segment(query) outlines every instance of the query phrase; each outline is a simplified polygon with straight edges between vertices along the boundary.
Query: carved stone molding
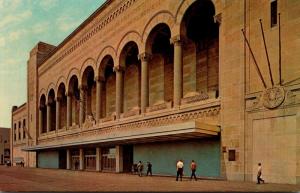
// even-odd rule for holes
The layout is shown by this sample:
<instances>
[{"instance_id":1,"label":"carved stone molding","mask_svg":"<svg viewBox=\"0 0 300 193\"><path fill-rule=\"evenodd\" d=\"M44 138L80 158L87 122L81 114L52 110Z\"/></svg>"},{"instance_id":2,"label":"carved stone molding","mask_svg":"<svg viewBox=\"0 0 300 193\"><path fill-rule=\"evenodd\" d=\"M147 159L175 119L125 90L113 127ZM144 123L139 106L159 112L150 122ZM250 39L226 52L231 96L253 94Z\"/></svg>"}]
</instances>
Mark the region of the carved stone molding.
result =
<instances>
[{"instance_id":1,"label":"carved stone molding","mask_svg":"<svg viewBox=\"0 0 300 193\"><path fill-rule=\"evenodd\" d=\"M67 140L69 141L78 140L78 137L90 137L108 135L117 135L121 131L129 131L133 129L140 128L148 128L158 126L162 126L186 121L199 119L207 117L215 117L219 115L220 111L220 106L211 107L195 111L191 111L184 113L174 114L160 117L151 119L127 123L111 126L95 129L97 130L83 130L80 132L66 135L62 136L57 136L55 140L52 138L47 138L39 140L40 144L45 144L54 143L52 144L62 143Z\"/></svg>"},{"instance_id":2,"label":"carved stone molding","mask_svg":"<svg viewBox=\"0 0 300 193\"><path fill-rule=\"evenodd\" d=\"M181 99L181 104L187 104L197 102L203 100L205 100L209 98L208 95L209 94L204 93L200 93L202 94L199 94L192 96L185 97Z\"/></svg>"},{"instance_id":3,"label":"carved stone molding","mask_svg":"<svg viewBox=\"0 0 300 193\"><path fill-rule=\"evenodd\" d=\"M116 116L114 112L113 114L104 118L100 119L100 122L105 122L114 121L116 118Z\"/></svg>"},{"instance_id":4,"label":"carved stone molding","mask_svg":"<svg viewBox=\"0 0 300 193\"><path fill-rule=\"evenodd\" d=\"M83 125L83 129L91 128L92 127L96 124L94 119L93 116L89 115L87 115L85 121Z\"/></svg>"},{"instance_id":5,"label":"carved stone molding","mask_svg":"<svg viewBox=\"0 0 300 193\"><path fill-rule=\"evenodd\" d=\"M140 108L134 108L126 112L121 115L121 118L126 118L132 116L139 115L140 113Z\"/></svg>"},{"instance_id":6,"label":"carved stone molding","mask_svg":"<svg viewBox=\"0 0 300 193\"><path fill-rule=\"evenodd\" d=\"M164 109L168 109L172 107L172 103L170 100L169 102L165 102L151 106L146 108L146 112L152 112L162 110Z\"/></svg>"}]
</instances>

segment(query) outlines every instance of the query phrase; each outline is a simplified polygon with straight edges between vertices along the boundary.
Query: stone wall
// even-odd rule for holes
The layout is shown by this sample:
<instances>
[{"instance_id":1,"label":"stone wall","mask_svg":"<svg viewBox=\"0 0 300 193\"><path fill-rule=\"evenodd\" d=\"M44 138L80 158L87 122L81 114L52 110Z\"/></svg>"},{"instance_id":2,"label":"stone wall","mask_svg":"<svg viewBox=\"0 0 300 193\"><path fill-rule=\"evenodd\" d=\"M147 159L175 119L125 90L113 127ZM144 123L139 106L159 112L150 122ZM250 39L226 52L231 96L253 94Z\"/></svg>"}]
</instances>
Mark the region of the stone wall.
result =
<instances>
[{"instance_id":1,"label":"stone wall","mask_svg":"<svg viewBox=\"0 0 300 193\"><path fill-rule=\"evenodd\" d=\"M138 65L133 64L126 67L124 74L124 103L123 112L127 112L133 109L134 108L138 108L140 105L140 69L138 66Z\"/></svg>"},{"instance_id":2,"label":"stone wall","mask_svg":"<svg viewBox=\"0 0 300 193\"><path fill-rule=\"evenodd\" d=\"M269 53L272 72L275 84L279 83L278 58L278 25L270 28L270 1L247 0L243 1L229 1L214 0L215 12L215 19L219 24L219 39L214 41L207 50L199 50L196 45L183 43L183 96L189 96L195 92L209 92L220 88L220 97L221 109L219 117L213 117L197 118L205 123L217 124L221 126L221 176L231 180L254 180L256 162L261 161L265 170L265 175L271 182L290 183L299 183L300 170L299 163L299 102L300 90L299 81L300 69L298 51L300 47L299 39L300 3L296 1L278 1L278 7L282 17L282 63L283 93L284 102L273 108L268 108L260 104L266 91L258 75L252 58L241 33L241 28L245 28L246 33L268 88L272 88L258 18L262 18ZM64 83L68 87L69 80L74 74L81 82L81 75L84 70L83 64L89 57L96 76L100 76L100 63L105 56L110 55L113 61L114 67L119 67L120 52L128 42L133 41L137 44L139 53L148 52L146 42L151 31L157 24L164 23L170 28L171 38L180 36L180 28L182 19L186 11L192 4L194 0L167 0L163 1L157 0L148 1L142 0L126 0L122 1L110 1L106 8L92 16L69 37L50 58L41 62L47 52L54 47L43 44L39 44L31 51L28 63L28 111L27 116L30 121L28 127L33 140L29 144L34 145L38 142L57 143L62 141L62 137L51 138L51 142L42 139L37 142L38 109L39 99L42 94L48 95L47 91L54 85L55 91L60 83ZM174 90L174 61L155 54L149 62L149 103L150 107L164 102L173 100ZM140 116L150 117L157 121L165 113L180 114L182 109L190 107L189 111L205 110L210 106L212 98L204 98L195 101L191 100L175 109L170 104L169 109L146 113ZM102 117L109 116L116 111L116 77L114 75L106 80L106 89L102 89ZM129 78L125 72L125 87L123 111L127 111L140 104L140 91L132 92L132 88L137 88L137 72ZM116 122L106 123L111 125L93 125L93 129L105 128L113 134L116 125L125 120L120 119ZM73 120L79 122L79 106L73 99ZM79 130L69 131L72 139L78 140ZM229 150L235 150L235 161L229 161ZM95 90L90 100L95 112ZM269 149L273 152L271 161L267 156ZM279 167L280 159L285 163L285 167ZM287 154L291 156L288 160L280 156ZM139 115L131 119L137 121L141 121ZM276 130L277 136L273 135L272 129ZM276 174L269 173L275 168ZM267 139L265 144L261 144L263 139ZM288 143L283 144L284 139L288 139ZM278 178L277 174L287 178ZM281 143L285 148L277 146ZM273 100L271 96L267 101ZM29 156L34 159L34 155Z\"/></svg>"},{"instance_id":3,"label":"stone wall","mask_svg":"<svg viewBox=\"0 0 300 193\"><path fill-rule=\"evenodd\" d=\"M116 111L115 105L116 101L116 75L114 74L107 79L106 84L106 116L109 116Z\"/></svg>"}]
</instances>

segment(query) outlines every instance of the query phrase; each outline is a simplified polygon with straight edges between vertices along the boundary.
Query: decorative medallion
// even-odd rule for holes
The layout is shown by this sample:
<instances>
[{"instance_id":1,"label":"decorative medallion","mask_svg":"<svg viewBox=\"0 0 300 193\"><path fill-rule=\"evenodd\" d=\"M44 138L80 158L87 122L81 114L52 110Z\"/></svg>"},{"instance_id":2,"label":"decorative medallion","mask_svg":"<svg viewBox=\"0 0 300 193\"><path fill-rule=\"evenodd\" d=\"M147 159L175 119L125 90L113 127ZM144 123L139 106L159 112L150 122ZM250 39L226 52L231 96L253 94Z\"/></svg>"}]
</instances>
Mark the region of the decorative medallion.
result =
<instances>
[{"instance_id":1,"label":"decorative medallion","mask_svg":"<svg viewBox=\"0 0 300 193\"><path fill-rule=\"evenodd\" d=\"M281 105L283 102L285 98L285 91L283 87L279 86L274 86L276 87L269 88L264 91L263 96L263 104L266 108L271 109L275 108Z\"/></svg>"}]
</instances>

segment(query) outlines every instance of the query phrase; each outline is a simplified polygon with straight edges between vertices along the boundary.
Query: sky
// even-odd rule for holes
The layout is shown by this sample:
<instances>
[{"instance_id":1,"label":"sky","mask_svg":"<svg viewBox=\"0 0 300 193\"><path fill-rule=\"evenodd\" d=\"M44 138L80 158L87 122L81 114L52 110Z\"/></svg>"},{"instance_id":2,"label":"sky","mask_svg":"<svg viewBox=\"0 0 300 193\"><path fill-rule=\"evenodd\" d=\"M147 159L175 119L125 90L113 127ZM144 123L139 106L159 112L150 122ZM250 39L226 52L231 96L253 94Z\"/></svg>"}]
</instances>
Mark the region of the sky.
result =
<instances>
[{"instance_id":1,"label":"sky","mask_svg":"<svg viewBox=\"0 0 300 193\"><path fill-rule=\"evenodd\" d=\"M40 41L46 42L56 46L87 18L99 7L103 4L105 0L0 0L0 127L11 127L11 109L14 105L19 106L27 101L27 62L30 50Z\"/></svg>"}]
</instances>

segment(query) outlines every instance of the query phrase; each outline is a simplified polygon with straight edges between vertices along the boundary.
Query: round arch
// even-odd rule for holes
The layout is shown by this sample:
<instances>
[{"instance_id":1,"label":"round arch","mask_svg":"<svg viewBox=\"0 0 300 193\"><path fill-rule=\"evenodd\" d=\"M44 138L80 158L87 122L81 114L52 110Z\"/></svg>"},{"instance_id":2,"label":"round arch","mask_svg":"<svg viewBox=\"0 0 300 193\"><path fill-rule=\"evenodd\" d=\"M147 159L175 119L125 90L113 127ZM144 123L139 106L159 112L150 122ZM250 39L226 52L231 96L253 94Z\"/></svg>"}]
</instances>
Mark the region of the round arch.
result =
<instances>
[{"instance_id":1,"label":"round arch","mask_svg":"<svg viewBox=\"0 0 300 193\"><path fill-rule=\"evenodd\" d=\"M69 89L70 79L71 81L72 76L76 76L78 80L78 82L81 82L80 77L80 73L78 69L74 68L72 68L68 75L66 85L66 91L70 90Z\"/></svg>"},{"instance_id":2,"label":"round arch","mask_svg":"<svg viewBox=\"0 0 300 193\"><path fill-rule=\"evenodd\" d=\"M148 37L150 33L154 27L161 23L165 23L169 28L171 32L171 37L172 37L178 34L174 31L175 21L173 14L167 11L160 11L152 16L145 26L145 27L142 34L142 41L145 43L148 38ZM141 53L145 51L146 49L145 47L142 51L141 49Z\"/></svg>"},{"instance_id":3,"label":"round arch","mask_svg":"<svg viewBox=\"0 0 300 193\"><path fill-rule=\"evenodd\" d=\"M117 47L117 57L119 60L120 56L120 55L125 45L130 42L134 42L137 46L140 54L141 52L139 51L141 51L144 46L143 46L142 42L142 38L140 34L138 32L134 31L130 31L126 33L122 38Z\"/></svg>"},{"instance_id":4,"label":"round arch","mask_svg":"<svg viewBox=\"0 0 300 193\"><path fill-rule=\"evenodd\" d=\"M57 92L55 84L52 82L51 82L48 87L47 90L46 95L47 100L48 98L49 92L50 92L52 88L54 92L55 97Z\"/></svg>"},{"instance_id":5,"label":"round arch","mask_svg":"<svg viewBox=\"0 0 300 193\"><path fill-rule=\"evenodd\" d=\"M64 82L60 82L57 87L57 91L56 96L59 97L63 97L61 96L62 94L65 95L66 93L66 84ZM64 89L64 93L61 93L60 89Z\"/></svg>"},{"instance_id":6,"label":"round arch","mask_svg":"<svg viewBox=\"0 0 300 193\"><path fill-rule=\"evenodd\" d=\"M56 83L56 90L57 92L55 93L57 97L58 90L59 90L59 86L60 86L62 82L65 86L65 88L67 84L66 83L66 78L64 76L60 76L57 82Z\"/></svg>"},{"instance_id":7,"label":"round arch","mask_svg":"<svg viewBox=\"0 0 300 193\"><path fill-rule=\"evenodd\" d=\"M83 77L83 74L87 67L90 67L88 66L92 67L94 72L96 73L97 70L96 63L95 59L91 58L87 58L89 59L86 59L81 67L80 72L80 77Z\"/></svg>"},{"instance_id":8,"label":"round arch","mask_svg":"<svg viewBox=\"0 0 300 193\"><path fill-rule=\"evenodd\" d=\"M111 58L113 64L112 64L113 66L111 67L115 66L115 63L112 56L110 55L105 55L101 61L99 65L98 72L99 70L99 75L101 78L105 78L105 70L107 65L109 65L109 63L108 63Z\"/></svg>"},{"instance_id":9,"label":"round arch","mask_svg":"<svg viewBox=\"0 0 300 193\"><path fill-rule=\"evenodd\" d=\"M130 51L132 55L136 54L136 58L138 61L138 55L140 52L139 48L137 43L133 41L130 41L126 43L122 49L119 56L118 55L119 62L118 60L118 65L122 67L125 67L125 62L126 56ZM133 50L133 54L132 52Z\"/></svg>"},{"instance_id":10,"label":"round arch","mask_svg":"<svg viewBox=\"0 0 300 193\"><path fill-rule=\"evenodd\" d=\"M100 53L97 59L97 65L96 63L97 71L99 71L100 66L104 58L108 55L110 55L112 58L114 65L116 60L117 62L116 57L116 50L111 46L107 46L103 48ZM100 77L100 74L99 75Z\"/></svg>"},{"instance_id":11,"label":"round arch","mask_svg":"<svg viewBox=\"0 0 300 193\"><path fill-rule=\"evenodd\" d=\"M152 52L151 47L152 47L151 43L152 43L154 39L152 39L156 36L154 34L158 29L163 27L163 28L168 31L166 32L171 36L167 38L172 38L172 34L170 33L172 33L170 27L165 23L160 23L156 25L151 29L151 31L149 33L145 42L145 52L147 52L151 54L152 54ZM168 41L168 46L170 43L168 39Z\"/></svg>"},{"instance_id":12,"label":"round arch","mask_svg":"<svg viewBox=\"0 0 300 193\"><path fill-rule=\"evenodd\" d=\"M38 97L39 95L39 104L40 102L41 98L44 94L44 96L46 100L46 89L42 88L40 91ZM45 101L45 102L46 102L47 101Z\"/></svg>"},{"instance_id":13,"label":"round arch","mask_svg":"<svg viewBox=\"0 0 300 193\"><path fill-rule=\"evenodd\" d=\"M176 12L175 17L176 27L175 31L178 32L180 31L180 25L182 22L183 16L184 18L185 13L190 6L195 2L198 0L184 0L186 1L182 1L179 6ZM215 13L217 14L220 13L221 7L216 4L216 0L210 0L213 4L215 9Z\"/></svg>"}]
</instances>

